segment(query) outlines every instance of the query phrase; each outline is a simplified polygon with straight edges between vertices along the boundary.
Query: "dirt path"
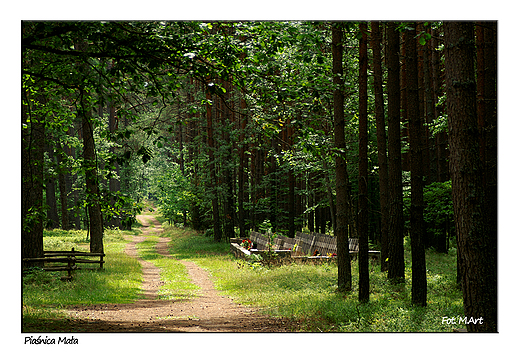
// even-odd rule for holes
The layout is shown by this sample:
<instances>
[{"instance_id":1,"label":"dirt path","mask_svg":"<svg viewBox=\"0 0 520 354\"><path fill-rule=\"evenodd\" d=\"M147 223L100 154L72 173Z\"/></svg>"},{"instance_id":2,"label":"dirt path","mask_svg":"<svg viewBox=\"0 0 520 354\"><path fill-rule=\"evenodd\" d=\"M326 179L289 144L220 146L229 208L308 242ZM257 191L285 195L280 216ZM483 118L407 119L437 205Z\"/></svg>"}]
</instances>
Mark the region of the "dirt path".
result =
<instances>
[{"instance_id":1,"label":"dirt path","mask_svg":"<svg viewBox=\"0 0 520 354\"><path fill-rule=\"evenodd\" d=\"M196 298L189 300L157 300L157 291L163 283L160 279L160 269L151 263L140 259L137 255L136 244L145 240L147 236L160 234L162 230L160 223L151 215L141 215L137 218L143 225L143 233L139 236L134 236L124 251L129 255L138 259L142 266L143 278L141 289L145 297L131 304L113 304L71 308L69 313L74 319L74 325L90 332L285 332L289 331L296 326L281 319L277 319L255 313L254 309L239 305L215 289L209 273L192 262L179 260L186 268L193 283L201 287ZM168 250L168 238L160 237L156 247L157 252L164 256L171 257Z\"/></svg>"}]
</instances>

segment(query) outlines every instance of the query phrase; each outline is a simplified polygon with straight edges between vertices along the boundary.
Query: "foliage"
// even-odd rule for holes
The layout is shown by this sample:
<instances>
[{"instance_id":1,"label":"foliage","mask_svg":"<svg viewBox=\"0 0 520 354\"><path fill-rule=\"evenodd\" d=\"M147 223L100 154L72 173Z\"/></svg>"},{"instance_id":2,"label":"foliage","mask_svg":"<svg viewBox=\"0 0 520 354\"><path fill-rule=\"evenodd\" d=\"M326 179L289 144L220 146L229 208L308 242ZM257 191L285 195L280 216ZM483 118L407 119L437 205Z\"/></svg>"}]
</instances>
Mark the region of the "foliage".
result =
<instances>
[{"instance_id":1,"label":"foliage","mask_svg":"<svg viewBox=\"0 0 520 354\"><path fill-rule=\"evenodd\" d=\"M424 201L425 205L424 214L424 218L427 223L438 223L444 220L453 218L452 186L451 181L444 182L435 182L428 185L424 188Z\"/></svg>"},{"instance_id":2,"label":"foliage","mask_svg":"<svg viewBox=\"0 0 520 354\"><path fill-rule=\"evenodd\" d=\"M434 240L446 240L447 234L454 235L452 219L453 221L453 204L452 199L451 180L444 182L434 182L424 187L424 211L423 215L426 226L427 235L432 235ZM405 213L406 221L405 223L408 227L409 221L409 212L411 200L409 188L405 188L404 199ZM429 244L443 251L445 250L435 243Z\"/></svg>"}]
</instances>

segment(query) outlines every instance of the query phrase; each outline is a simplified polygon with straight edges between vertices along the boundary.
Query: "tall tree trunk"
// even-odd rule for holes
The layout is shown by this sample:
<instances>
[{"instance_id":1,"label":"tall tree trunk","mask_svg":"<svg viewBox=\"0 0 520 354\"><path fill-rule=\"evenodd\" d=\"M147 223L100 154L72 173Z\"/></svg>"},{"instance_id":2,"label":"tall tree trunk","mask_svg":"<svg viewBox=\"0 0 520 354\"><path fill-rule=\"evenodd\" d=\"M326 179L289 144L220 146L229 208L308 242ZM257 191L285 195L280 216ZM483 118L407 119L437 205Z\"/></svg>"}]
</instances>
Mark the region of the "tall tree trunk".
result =
<instances>
[{"instance_id":1,"label":"tall tree trunk","mask_svg":"<svg viewBox=\"0 0 520 354\"><path fill-rule=\"evenodd\" d=\"M45 197L46 195L47 215L47 223L46 228L50 229L54 229L59 227L59 218L57 206L56 195L56 179L53 172L51 171L51 175L48 175L46 179L46 190ZM46 150L51 163L52 170L53 170L56 165L54 155L54 149L47 141L46 146Z\"/></svg>"},{"instance_id":2,"label":"tall tree trunk","mask_svg":"<svg viewBox=\"0 0 520 354\"><path fill-rule=\"evenodd\" d=\"M358 257L359 265L359 295L358 297L360 302L369 302L369 268L368 245L369 228L368 207L368 78L367 74L368 66L367 43L367 26L366 22L359 23L359 30L361 33L361 38L359 44L359 175L358 184L359 194L358 203L359 207L358 216L359 246L359 253Z\"/></svg>"},{"instance_id":3,"label":"tall tree trunk","mask_svg":"<svg viewBox=\"0 0 520 354\"><path fill-rule=\"evenodd\" d=\"M348 209L349 197L347 193L347 173L345 155L345 134L344 130L345 124L344 116L343 75L342 59L343 45L343 27L341 23L332 23L332 30L333 77L334 87L334 145L336 150L335 159L336 183L336 230L338 261L338 290L342 292L352 291L352 281L350 260L348 234Z\"/></svg>"},{"instance_id":4,"label":"tall tree trunk","mask_svg":"<svg viewBox=\"0 0 520 354\"><path fill-rule=\"evenodd\" d=\"M429 178L427 185L437 180L435 144L435 141L429 130L428 125L433 124L434 112L434 94L432 84L432 70L431 72L432 52L429 42L424 47L424 56L423 58L424 64L423 68L424 72L423 87L424 85L424 96L425 122L428 124L425 124L424 129L427 135L426 136L427 151L429 158L429 166L428 168ZM427 33L431 35L431 27L427 27Z\"/></svg>"},{"instance_id":5,"label":"tall tree trunk","mask_svg":"<svg viewBox=\"0 0 520 354\"><path fill-rule=\"evenodd\" d=\"M221 115L221 119L223 131L222 135L225 146L223 169L224 179L224 223L223 227L224 231L224 237L228 239L236 236L234 234L235 208L236 210L235 204L233 182L235 179L234 171L233 144L231 137L231 132L234 125L234 114L228 107L232 103L229 98L230 98L231 86L228 81L224 81L223 85L226 90L225 96L221 98L222 104Z\"/></svg>"},{"instance_id":6,"label":"tall tree trunk","mask_svg":"<svg viewBox=\"0 0 520 354\"><path fill-rule=\"evenodd\" d=\"M386 271L388 263L385 261L388 257L388 220L389 216L388 199L388 165L384 108L383 85L383 78L381 60L381 44L382 40L379 22L371 22L371 45L373 53L374 86L375 96L375 113L377 132L378 162L379 168L379 181L381 221L381 271Z\"/></svg>"},{"instance_id":7,"label":"tall tree trunk","mask_svg":"<svg viewBox=\"0 0 520 354\"><path fill-rule=\"evenodd\" d=\"M113 208L115 204L115 195L119 193L121 189L120 180L119 178L120 174L120 167L117 159L113 159L111 168L113 169L111 176L108 182L110 195L110 203ZM118 129L117 124L116 110L113 102L109 102L108 106L109 118L108 124L109 132L113 134ZM117 228L121 228L121 219L118 217L114 217L108 224ZM115 148L110 146L110 153L115 155Z\"/></svg>"},{"instance_id":8,"label":"tall tree trunk","mask_svg":"<svg viewBox=\"0 0 520 354\"><path fill-rule=\"evenodd\" d=\"M208 141L208 167L210 171L210 187L212 195L212 204L214 239L216 242L220 242L222 238L222 234L220 218L218 198L217 188L216 165L214 154L215 147L214 138L213 119L212 114L213 106L209 102L211 102L211 93L208 91L206 95L208 102L206 106L207 129Z\"/></svg>"},{"instance_id":9,"label":"tall tree trunk","mask_svg":"<svg viewBox=\"0 0 520 354\"><path fill-rule=\"evenodd\" d=\"M22 200L22 258L32 258L43 257L43 218L44 214L43 197L43 181L45 134L45 117L36 113L30 105L30 100L25 91L22 107ZM40 266L43 264L32 264L32 266ZM43 99L38 100L43 103Z\"/></svg>"},{"instance_id":10,"label":"tall tree trunk","mask_svg":"<svg viewBox=\"0 0 520 354\"><path fill-rule=\"evenodd\" d=\"M431 42L432 56L431 67L432 65L432 83L434 103L434 119L438 118L444 113L444 103L440 103L438 99L443 95L443 71L441 67L442 65L440 51L436 49L439 47L439 41L438 39L440 31L439 29L433 29ZM449 178L447 151L447 136L446 132L440 132L435 135L436 155L435 159L436 161L436 182L442 182L447 181Z\"/></svg>"},{"instance_id":11,"label":"tall tree trunk","mask_svg":"<svg viewBox=\"0 0 520 354\"><path fill-rule=\"evenodd\" d=\"M73 220L74 226L76 230L81 230L81 214L83 209L80 205L82 204L80 200L80 194L78 188L74 188L78 178L77 174L72 174L70 179L70 183L67 189L71 191L72 200L74 207L74 215ZM74 129L70 128L68 132L69 136L73 136L75 130L78 134L78 138L81 142L82 138L81 124L80 120L76 119L74 123ZM76 148L70 147L67 151L69 156L74 159L78 157L78 153L76 152Z\"/></svg>"},{"instance_id":12,"label":"tall tree trunk","mask_svg":"<svg viewBox=\"0 0 520 354\"><path fill-rule=\"evenodd\" d=\"M246 171L248 162L247 160L246 153L245 133L247 125L246 103L245 99L241 98L240 101L241 114L239 115L240 119L240 131L239 146L240 155L238 175L238 219L240 234L240 238L243 239L246 237L246 230L248 230L245 220L246 220L246 211L243 203L246 201L246 187L248 175Z\"/></svg>"},{"instance_id":13,"label":"tall tree trunk","mask_svg":"<svg viewBox=\"0 0 520 354\"><path fill-rule=\"evenodd\" d=\"M470 22L445 22L445 59L450 158L450 171L452 179L453 202L457 240L457 255L460 260L461 281L464 303L464 310L466 318L483 319L466 325L469 332L497 332L497 258L496 229L489 221L489 214L496 213L496 200L494 209L485 200L484 170L479 151L479 135L476 108L476 88L474 66L474 24Z\"/></svg>"},{"instance_id":14,"label":"tall tree trunk","mask_svg":"<svg viewBox=\"0 0 520 354\"><path fill-rule=\"evenodd\" d=\"M104 229L100 203L99 183L97 170L98 170L97 158L95 148L94 133L92 115L92 108L85 95L84 87L79 87L79 106L77 107L78 115L82 119L83 151L83 166L85 173L86 193L90 238L90 251L103 253L103 235ZM85 41L81 41L75 44L75 49L79 51L86 51L88 45ZM88 75L88 68L86 63L79 63L79 71L85 75Z\"/></svg>"},{"instance_id":15,"label":"tall tree trunk","mask_svg":"<svg viewBox=\"0 0 520 354\"><path fill-rule=\"evenodd\" d=\"M400 121L400 74L399 51L399 33L395 23L389 22L387 29L386 55L387 57L388 79L387 87L388 99L388 150L389 172L389 233L388 240L389 244L388 253L388 279L398 282L404 281L405 273L404 257L403 234L404 223L403 218L403 202L401 156Z\"/></svg>"},{"instance_id":16,"label":"tall tree trunk","mask_svg":"<svg viewBox=\"0 0 520 354\"><path fill-rule=\"evenodd\" d=\"M83 144L83 153L86 187L86 194L88 206L88 212L90 236L90 251L103 253L103 221L100 204L100 200L99 185L97 171L97 157L96 157L91 109L89 105L85 100L83 91L81 89L80 98L80 105L79 114L82 118Z\"/></svg>"},{"instance_id":17,"label":"tall tree trunk","mask_svg":"<svg viewBox=\"0 0 520 354\"><path fill-rule=\"evenodd\" d=\"M70 228L68 205L69 196L68 195L70 181L69 166L64 161L63 156L66 156L66 152L65 152L61 143L59 143L60 149L57 156L58 170L58 180L60 193L61 215L61 222L63 230L69 230Z\"/></svg>"},{"instance_id":18,"label":"tall tree trunk","mask_svg":"<svg viewBox=\"0 0 520 354\"><path fill-rule=\"evenodd\" d=\"M487 214L491 230L497 230L497 214L496 209L497 201L497 86L497 22L479 22L476 27L477 31L477 111L479 127L481 139L480 158L484 165L484 182L486 205L486 210L496 210ZM497 234L492 234L494 238Z\"/></svg>"},{"instance_id":19,"label":"tall tree trunk","mask_svg":"<svg viewBox=\"0 0 520 354\"><path fill-rule=\"evenodd\" d=\"M416 30L414 25L413 29L407 29L405 33L406 59L406 80L407 109L409 121L409 127L411 167L411 206L410 210L412 266L412 281L411 300L413 304L426 307L427 292L425 253L423 241L424 237L423 218L423 159L421 145L422 118L420 113L419 104L420 100L419 96Z\"/></svg>"}]
</instances>

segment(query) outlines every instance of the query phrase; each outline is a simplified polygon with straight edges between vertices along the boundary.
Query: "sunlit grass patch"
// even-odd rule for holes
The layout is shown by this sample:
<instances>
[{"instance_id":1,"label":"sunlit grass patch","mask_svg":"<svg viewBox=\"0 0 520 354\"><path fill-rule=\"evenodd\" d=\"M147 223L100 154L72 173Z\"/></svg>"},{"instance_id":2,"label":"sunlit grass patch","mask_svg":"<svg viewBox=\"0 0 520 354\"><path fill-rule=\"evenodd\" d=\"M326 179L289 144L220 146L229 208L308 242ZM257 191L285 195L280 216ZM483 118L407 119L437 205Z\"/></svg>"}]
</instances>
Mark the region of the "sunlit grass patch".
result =
<instances>
[{"instance_id":1,"label":"sunlit grass patch","mask_svg":"<svg viewBox=\"0 0 520 354\"><path fill-rule=\"evenodd\" d=\"M159 299L170 300L187 300L196 296L199 287L192 283L185 266L177 260L158 254L155 248L157 242L159 238L158 236L148 236L146 240L137 244L138 254L142 259L151 262L157 267L161 269L160 275L161 279L164 283L159 289L158 292Z\"/></svg>"},{"instance_id":2,"label":"sunlit grass patch","mask_svg":"<svg viewBox=\"0 0 520 354\"><path fill-rule=\"evenodd\" d=\"M73 281L67 282L59 280L63 272L48 272L35 270L23 277L22 284L23 318L24 325L42 318L56 318L65 316L61 310L73 305L87 305L107 303L132 303L138 298L142 278L138 261L124 254L125 242L122 232L117 230L105 232L106 240L104 250L106 255L104 269L100 270L96 267L92 269L79 269L73 272ZM44 250L69 250L73 247L77 250L88 250L88 243L86 243L86 232L55 230L46 232L44 239Z\"/></svg>"},{"instance_id":3,"label":"sunlit grass patch","mask_svg":"<svg viewBox=\"0 0 520 354\"><path fill-rule=\"evenodd\" d=\"M212 275L217 288L239 303L259 308L266 314L299 320L302 325L302 330L313 331L376 332L451 332L454 327L442 323L442 316L458 316L463 313L462 294L456 283L456 265L455 250L450 250L449 254L440 254L430 250L426 251L428 287L428 305L424 308L411 305L411 263L409 241L405 242L405 282L401 284L394 284L387 280L387 273L381 273L378 262L370 262L370 301L366 304L360 304L358 300L358 261L352 261L352 278L353 288L351 292L343 294L337 292L337 267L334 263L319 265L295 264L276 267L251 266L230 256L228 243L217 244L208 238L185 229L181 230L172 229L167 231L174 239L171 244L172 252L182 257L188 258L209 271Z\"/></svg>"}]
</instances>

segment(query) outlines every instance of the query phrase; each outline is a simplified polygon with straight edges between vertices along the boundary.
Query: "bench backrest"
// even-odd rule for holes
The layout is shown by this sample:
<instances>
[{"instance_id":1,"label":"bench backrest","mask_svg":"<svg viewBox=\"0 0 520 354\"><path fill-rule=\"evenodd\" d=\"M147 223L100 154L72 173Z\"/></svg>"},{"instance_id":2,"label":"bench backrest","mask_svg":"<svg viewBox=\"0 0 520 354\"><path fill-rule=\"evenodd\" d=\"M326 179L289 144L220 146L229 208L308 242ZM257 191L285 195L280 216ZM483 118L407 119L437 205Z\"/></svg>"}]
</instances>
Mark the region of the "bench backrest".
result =
<instances>
[{"instance_id":1,"label":"bench backrest","mask_svg":"<svg viewBox=\"0 0 520 354\"><path fill-rule=\"evenodd\" d=\"M290 238L282 236L279 236L273 240L273 249L293 249L295 245L300 246L301 250L304 254L312 254L316 251L325 256L329 254L337 253L337 241L336 237L330 236L325 234L315 233L308 234L297 232L295 238ZM267 248L268 238L257 232L251 231L250 238L259 250L266 250ZM356 238L349 238L349 252L359 252L359 240Z\"/></svg>"}]
</instances>

